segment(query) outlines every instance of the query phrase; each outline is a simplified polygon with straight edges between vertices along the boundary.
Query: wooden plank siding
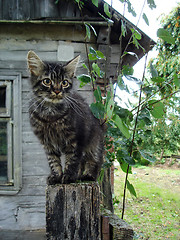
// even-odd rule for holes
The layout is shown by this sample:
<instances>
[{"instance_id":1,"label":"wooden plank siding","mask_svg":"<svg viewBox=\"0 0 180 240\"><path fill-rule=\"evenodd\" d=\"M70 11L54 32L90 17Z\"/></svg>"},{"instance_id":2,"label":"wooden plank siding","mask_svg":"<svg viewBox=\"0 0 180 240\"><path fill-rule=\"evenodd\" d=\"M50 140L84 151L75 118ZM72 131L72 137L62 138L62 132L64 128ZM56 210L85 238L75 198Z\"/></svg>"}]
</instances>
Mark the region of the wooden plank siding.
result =
<instances>
[{"instance_id":1,"label":"wooden plank siding","mask_svg":"<svg viewBox=\"0 0 180 240\"><path fill-rule=\"evenodd\" d=\"M44 1L44 0L33 1L25 0L0 0L0 7L1 5L0 14L0 19L13 20L30 19L49 18L47 17L53 18L62 17L60 18L75 17L80 17L80 12L77 6L71 1L70 0L67 4L67 1L59 1L58 4L55 4L55 1L49 0Z\"/></svg>"},{"instance_id":2,"label":"wooden plank siding","mask_svg":"<svg viewBox=\"0 0 180 240\"><path fill-rule=\"evenodd\" d=\"M34 50L43 60L56 61L61 56L58 56L58 47L62 47L65 45L69 45L73 47L75 56L80 54L83 62L86 58L84 42L75 42L71 40L70 33L66 34L67 30L64 26L58 26L58 32L53 33L54 37L51 41L50 38L50 34L47 28L45 31L44 26L33 27L33 30L25 25L21 26L21 34L18 29L13 29L14 25L10 24L12 26L7 26L8 31L6 31L6 27L0 28L1 35L0 44L0 69L5 72L6 71L14 73L21 73L22 91L22 188L18 194L12 196L4 195L0 196L0 204L1 208L0 221L0 228L5 229L18 230L39 229L45 227L45 199L46 179L50 171L44 151L37 138L32 131L29 121L28 110L29 103L31 96L31 89L28 77L29 75L27 69L26 60L27 52L30 50ZM86 98L89 103L93 101L93 97L91 87L87 85L84 89L79 88L79 82L75 79L75 88ZM78 74L82 73L85 70L80 66L78 69ZM74 27L68 28L69 31L74 32ZM94 40L90 45L91 46L96 47ZM59 31L62 35L59 39ZM79 33L75 39L78 39ZM61 41L64 37L65 41Z\"/></svg>"}]
</instances>

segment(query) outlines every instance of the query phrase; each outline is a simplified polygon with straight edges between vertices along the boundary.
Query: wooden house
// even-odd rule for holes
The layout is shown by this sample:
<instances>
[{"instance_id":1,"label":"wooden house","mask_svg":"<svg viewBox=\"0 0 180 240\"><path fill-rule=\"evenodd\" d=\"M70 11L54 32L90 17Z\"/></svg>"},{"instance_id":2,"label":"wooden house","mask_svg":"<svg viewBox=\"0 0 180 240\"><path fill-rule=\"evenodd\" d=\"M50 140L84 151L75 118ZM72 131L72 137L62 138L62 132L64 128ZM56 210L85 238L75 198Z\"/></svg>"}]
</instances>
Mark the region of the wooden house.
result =
<instances>
[{"instance_id":1,"label":"wooden house","mask_svg":"<svg viewBox=\"0 0 180 240\"><path fill-rule=\"evenodd\" d=\"M31 97L31 90L29 80L29 74L27 70L26 58L28 50L34 50L43 60L54 61L68 61L80 53L82 62L87 62L87 58L85 40L85 29L83 21L92 25L97 32L97 36L91 34L90 40L86 39L88 50L90 46L101 51L105 54L107 48L109 53L110 59L108 63L108 71L107 78L114 77L119 60L119 38L121 31L121 20L125 20L127 27L127 35L123 38L122 47L124 49L131 36L130 28L135 28L135 26L124 18L116 11L112 8L112 15L111 32L108 40L107 30L109 25L106 21L99 13L107 17L104 12L103 7L103 1L99 1L98 8L92 4L91 0L86 1L82 11L84 17L82 22L81 12L74 0L40 0L36 1L28 0L0 0L0 208L1 212L0 217L0 229L23 230L45 228L45 198L46 178L49 173L49 168L44 151L38 140L33 133L30 126L28 113L29 101ZM87 86L83 88L79 88L79 83L75 80L77 90L86 98L88 102L92 102L93 98L91 87ZM146 51L150 50L154 43L151 39L138 29L136 28L142 36L140 43ZM139 59L145 54L141 48L138 49L131 43L126 51L134 52ZM123 65L128 63L132 66L138 61L137 57L130 55L126 55L123 59ZM80 65L77 74L81 74L85 71Z\"/></svg>"}]
</instances>

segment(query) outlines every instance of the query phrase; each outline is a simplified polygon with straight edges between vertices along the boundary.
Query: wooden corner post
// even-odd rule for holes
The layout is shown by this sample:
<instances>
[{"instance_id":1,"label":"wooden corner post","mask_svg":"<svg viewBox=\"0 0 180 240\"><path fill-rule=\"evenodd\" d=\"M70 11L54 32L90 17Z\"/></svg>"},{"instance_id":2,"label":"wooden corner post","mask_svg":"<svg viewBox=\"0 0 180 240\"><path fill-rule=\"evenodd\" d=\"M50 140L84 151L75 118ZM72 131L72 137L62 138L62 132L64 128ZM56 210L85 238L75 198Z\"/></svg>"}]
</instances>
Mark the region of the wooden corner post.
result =
<instances>
[{"instance_id":1,"label":"wooden corner post","mask_svg":"<svg viewBox=\"0 0 180 240\"><path fill-rule=\"evenodd\" d=\"M47 240L101 240L100 209L100 196L99 185L95 182L90 183L78 183L66 184L48 185L46 191L46 228Z\"/></svg>"}]
</instances>

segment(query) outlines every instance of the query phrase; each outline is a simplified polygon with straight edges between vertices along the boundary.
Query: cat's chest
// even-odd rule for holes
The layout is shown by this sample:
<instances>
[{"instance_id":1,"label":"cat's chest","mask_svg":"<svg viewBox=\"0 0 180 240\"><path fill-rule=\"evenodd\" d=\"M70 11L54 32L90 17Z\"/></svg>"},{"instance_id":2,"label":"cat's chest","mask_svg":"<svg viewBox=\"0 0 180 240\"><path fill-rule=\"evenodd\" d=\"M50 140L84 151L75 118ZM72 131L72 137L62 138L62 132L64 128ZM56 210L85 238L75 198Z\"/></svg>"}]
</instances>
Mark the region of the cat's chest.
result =
<instances>
[{"instance_id":1,"label":"cat's chest","mask_svg":"<svg viewBox=\"0 0 180 240\"><path fill-rule=\"evenodd\" d=\"M63 146L67 145L69 137L75 134L75 129L70 120L66 118L63 119L60 119L54 122L46 122L38 121L38 124L36 124L36 129L38 137L42 140L43 144L47 144L51 143L53 145Z\"/></svg>"},{"instance_id":2,"label":"cat's chest","mask_svg":"<svg viewBox=\"0 0 180 240\"><path fill-rule=\"evenodd\" d=\"M68 121L64 119L65 120L59 120L55 122L51 123L47 123L44 125L42 127L45 134L46 135L52 139L62 139L66 138L66 136L70 133L68 132L73 131L73 129L69 122L70 121Z\"/></svg>"}]
</instances>

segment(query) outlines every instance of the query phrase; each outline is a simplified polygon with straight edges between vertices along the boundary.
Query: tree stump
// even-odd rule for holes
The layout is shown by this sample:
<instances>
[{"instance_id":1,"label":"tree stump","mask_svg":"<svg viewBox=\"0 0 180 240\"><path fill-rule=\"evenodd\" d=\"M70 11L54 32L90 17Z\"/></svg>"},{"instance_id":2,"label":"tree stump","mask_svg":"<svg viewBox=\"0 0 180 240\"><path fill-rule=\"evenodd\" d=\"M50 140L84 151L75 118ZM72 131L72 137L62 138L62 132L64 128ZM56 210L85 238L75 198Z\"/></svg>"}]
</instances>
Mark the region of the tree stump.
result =
<instances>
[{"instance_id":1,"label":"tree stump","mask_svg":"<svg viewBox=\"0 0 180 240\"><path fill-rule=\"evenodd\" d=\"M99 185L95 181L90 183L80 183L48 185L46 191L46 229L47 239L50 240L101 240L100 231L100 200Z\"/></svg>"}]
</instances>

